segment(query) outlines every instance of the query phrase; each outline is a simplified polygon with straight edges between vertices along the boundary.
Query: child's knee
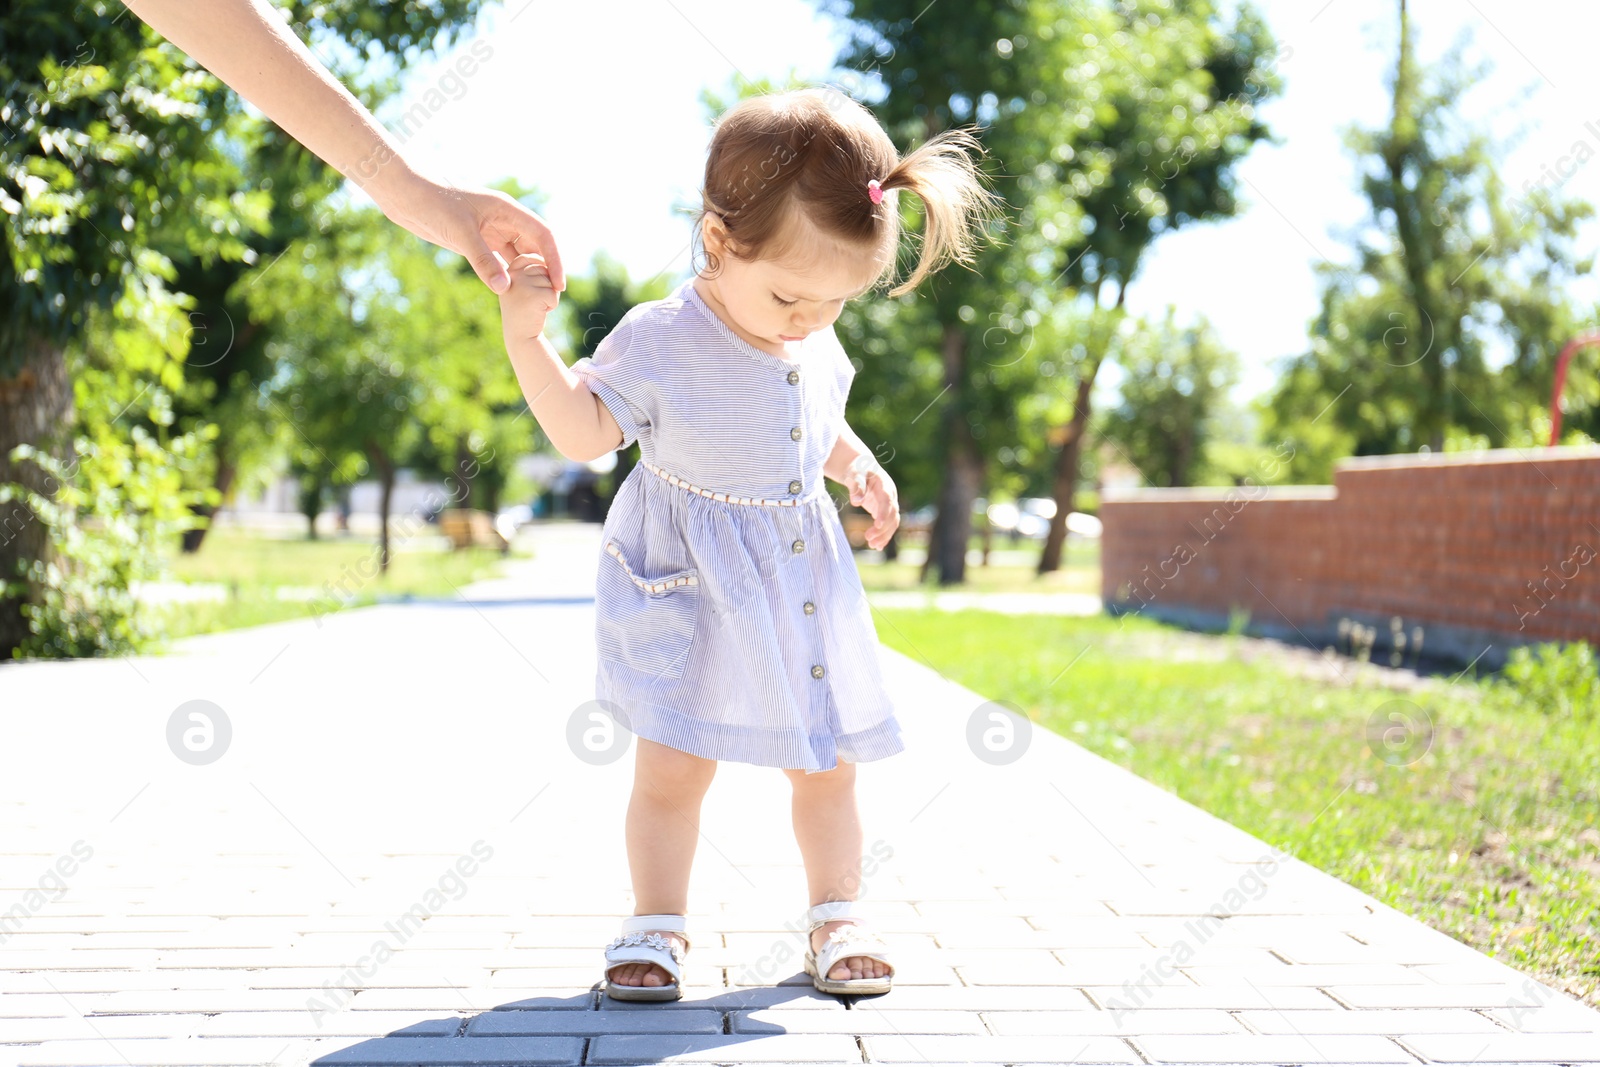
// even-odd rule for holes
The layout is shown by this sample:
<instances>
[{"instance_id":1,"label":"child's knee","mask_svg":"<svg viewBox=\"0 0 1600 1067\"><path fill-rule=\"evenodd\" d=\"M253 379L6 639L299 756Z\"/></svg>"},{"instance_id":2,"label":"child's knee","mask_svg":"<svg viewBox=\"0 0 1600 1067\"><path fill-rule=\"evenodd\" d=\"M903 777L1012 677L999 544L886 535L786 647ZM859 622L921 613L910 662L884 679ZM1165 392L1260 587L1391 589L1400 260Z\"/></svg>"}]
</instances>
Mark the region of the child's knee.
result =
<instances>
[{"instance_id":1,"label":"child's knee","mask_svg":"<svg viewBox=\"0 0 1600 1067\"><path fill-rule=\"evenodd\" d=\"M713 779L718 761L700 757L639 737L635 777L657 790L679 796L703 794Z\"/></svg>"},{"instance_id":2,"label":"child's knee","mask_svg":"<svg viewBox=\"0 0 1600 1067\"><path fill-rule=\"evenodd\" d=\"M839 787L855 783L856 764L841 760L837 761L834 767L828 770L809 773L802 769L785 769L784 773L788 776L795 788L814 787Z\"/></svg>"}]
</instances>

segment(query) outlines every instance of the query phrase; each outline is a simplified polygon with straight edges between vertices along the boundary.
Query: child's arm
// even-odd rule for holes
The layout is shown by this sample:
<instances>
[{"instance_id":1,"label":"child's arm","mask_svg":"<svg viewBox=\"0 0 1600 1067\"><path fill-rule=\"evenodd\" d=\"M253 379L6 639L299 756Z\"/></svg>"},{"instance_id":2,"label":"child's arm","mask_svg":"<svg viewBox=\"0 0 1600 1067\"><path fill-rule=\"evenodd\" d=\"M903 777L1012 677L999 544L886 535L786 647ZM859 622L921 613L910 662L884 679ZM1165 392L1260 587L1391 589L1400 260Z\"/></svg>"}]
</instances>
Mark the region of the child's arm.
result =
<instances>
[{"instance_id":1,"label":"child's arm","mask_svg":"<svg viewBox=\"0 0 1600 1067\"><path fill-rule=\"evenodd\" d=\"M841 418L841 429L823 469L826 477L847 486L852 504L864 507L876 520L865 536L868 547L881 550L899 525L899 510L897 489L893 481L855 432Z\"/></svg>"},{"instance_id":2,"label":"child's arm","mask_svg":"<svg viewBox=\"0 0 1600 1067\"><path fill-rule=\"evenodd\" d=\"M860 456L871 456L871 451L847 423L841 420L841 429L828 458L824 462L823 472L825 476L848 487L851 483L850 465Z\"/></svg>"},{"instance_id":3,"label":"child's arm","mask_svg":"<svg viewBox=\"0 0 1600 1067\"><path fill-rule=\"evenodd\" d=\"M610 411L578 376L573 374L544 335L545 319L558 300L543 260L536 254L523 254L514 259L510 269L511 285L500 298L504 339L507 351L528 406L538 423L561 454L572 461L588 462L620 447L624 435Z\"/></svg>"}]
</instances>

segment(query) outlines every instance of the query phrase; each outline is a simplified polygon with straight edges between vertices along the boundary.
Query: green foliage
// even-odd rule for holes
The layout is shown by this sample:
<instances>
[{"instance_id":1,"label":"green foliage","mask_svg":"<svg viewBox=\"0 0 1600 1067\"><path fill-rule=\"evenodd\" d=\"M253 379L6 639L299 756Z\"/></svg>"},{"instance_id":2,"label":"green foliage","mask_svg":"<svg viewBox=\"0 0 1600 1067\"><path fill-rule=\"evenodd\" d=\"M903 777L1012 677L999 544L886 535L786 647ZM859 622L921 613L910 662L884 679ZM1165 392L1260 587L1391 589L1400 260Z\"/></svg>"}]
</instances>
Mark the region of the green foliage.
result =
<instances>
[{"instance_id":1,"label":"green foliage","mask_svg":"<svg viewBox=\"0 0 1600 1067\"><path fill-rule=\"evenodd\" d=\"M593 355L602 339L612 331L630 309L640 303L664 298L672 289L671 281L661 275L643 282L632 281L622 263L601 252L594 259L587 274L572 278L556 310L557 328L567 337L562 349L574 359Z\"/></svg>"},{"instance_id":2,"label":"green foliage","mask_svg":"<svg viewBox=\"0 0 1600 1067\"><path fill-rule=\"evenodd\" d=\"M0 456L0 493L26 504L51 531L54 557L26 562L21 582L7 581L6 590L32 599L33 654L75 654L136 648L153 632L126 584L157 572L149 540L189 526L175 508L216 503L195 478L231 474L244 456L259 460L270 432L256 397L272 371L260 358L265 339L223 297L244 270L270 263L295 235L312 227L313 210L341 181L268 122L249 117L232 93L111 0L58 5L40 0L14 0L0 11L0 380L16 375L26 351L53 361L72 348L78 423L62 430L69 442L26 441L16 456L47 474L45 493L15 481L9 457ZM363 72L387 53L412 56L446 43L478 14L482 0L444 0L426 5L368 4L355 0L293 0L280 6L301 31ZM24 425L62 417L25 386L2 394L34 407ZM363 75L354 89L371 106L392 88L392 79ZM121 359L130 345L154 344L165 355L162 366ZM0 553L7 573L17 548Z\"/></svg>"},{"instance_id":3,"label":"green foliage","mask_svg":"<svg viewBox=\"0 0 1600 1067\"><path fill-rule=\"evenodd\" d=\"M1140 322L1117 345L1116 358L1125 375L1120 387L1120 404L1104 418L1103 431L1139 469L1150 486L1184 486L1197 484L1207 464L1209 443L1218 433L1219 409L1239 377L1239 356L1223 346L1203 316L1190 326L1178 326L1175 309L1170 306L1162 322Z\"/></svg>"},{"instance_id":4,"label":"green foliage","mask_svg":"<svg viewBox=\"0 0 1600 1067\"><path fill-rule=\"evenodd\" d=\"M424 397L411 368L420 361L418 348L407 344L408 326L424 329L423 322L410 323L402 311L406 303L392 277L380 274L382 256L390 241L401 240L375 210L351 214L326 237L310 236L290 246L279 263L264 268L240 284L252 321L270 325L273 338L268 345L269 357L278 370L262 401L278 422L279 433L301 469L324 469L332 482L351 482L367 473L372 455L394 456L413 446L423 428L415 414Z\"/></svg>"},{"instance_id":5,"label":"green foliage","mask_svg":"<svg viewBox=\"0 0 1600 1067\"><path fill-rule=\"evenodd\" d=\"M31 585L39 592L23 609L31 632L17 651L24 656L52 657L126 654L142 650L161 635L160 620L133 595L133 583L159 578L163 565L159 547L193 522L189 506L211 500L206 450L217 429L213 426L173 435L173 390L181 381L181 357L186 348L186 319L181 300L132 286L111 310L90 314L82 341L70 350L78 415L68 460L27 444L17 450L18 458L35 462L50 478L43 493L16 484L0 485L0 502L20 498L50 530L55 551L48 561L30 560L20 586Z\"/></svg>"},{"instance_id":6,"label":"green foliage","mask_svg":"<svg viewBox=\"0 0 1600 1067\"><path fill-rule=\"evenodd\" d=\"M1035 107L1022 124L1040 150L1032 181L1055 217L1043 219L1065 284L1097 301L1102 285L1114 285L1116 299L1137 274L1143 255L1158 237L1193 222L1230 216L1238 210L1233 167L1267 134L1257 108L1282 88L1274 65L1282 54L1260 16L1246 4L1225 20L1221 5L1206 1L1174 5L1165 0L1126 0L1118 4L1044 5L1052 14L1038 26L1036 38L1017 54L1031 54L1035 75L1070 86L1060 108ZM1076 225L1066 205L1076 204Z\"/></svg>"},{"instance_id":7,"label":"green foliage","mask_svg":"<svg viewBox=\"0 0 1600 1067\"><path fill-rule=\"evenodd\" d=\"M1511 650L1499 680L1500 694L1515 706L1558 719L1600 720L1600 665L1593 647L1585 641L1566 644L1548 643L1516 647Z\"/></svg>"},{"instance_id":8,"label":"green foliage","mask_svg":"<svg viewBox=\"0 0 1600 1067\"><path fill-rule=\"evenodd\" d=\"M1459 118L1460 99L1484 72L1463 63L1459 45L1425 75L1417 70L1408 28L1403 22L1399 65L1393 78L1394 114L1386 129L1349 131L1347 141L1363 170L1361 187L1372 209L1367 226L1356 236L1354 265L1323 264L1321 306L1306 353L1287 362L1275 392L1266 431L1270 437L1306 436L1301 465L1307 473L1326 471L1341 456L1545 444L1549 428L1548 401L1554 357L1582 321L1564 294L1571 281L1589 270L1593 259L1577 249L1577 226L1594 213L1589 204L1540 192L1513 197L1498 175L1505 148ZM1573 432L1597 426L1580 415ZM1586 372L1577 395L1591 382Z\"/></svg>"},{"instance_id":9,"label":"green foliage","mask_svg":"<svg viewBox=\"0 0 1600 1067\"><path fill-rule=\"evenodd\" d=\"M866 354L852 394L852 416L872 428L866 443L893 451L903 501L927 502L953 481L962 448L972 448L991 494L1054 494L1054 471L1067 441L1082 438L1093 382L1123 319L1120 304L1144 253L1161 234L1236 210L1232 168L1267 133L1255 109L1278 91L1277 49L1258 14L1245 6L1139 0L1065 5L1044 0L995 0L951 6L907 0L833 0L823 6L850 21L851 36L838 61L844 85L872 105L899 145L910 146L945 128L974 124L989 153L983 164L1008 214L970 271L952 267L929 281L919 302L892 305L884 312L846 309L840 333Z\"/></svg>"},{"instance_id":10,"label":"green foliage","mask_svg":"<svg viewBox=\"0 0 1600 1067\"><path fill-rule=\"evenodd\" d=\"M64 7L44 0L15 0L0 17L0 84L4 85L0 145L0 308L0 379L13 373L25 343L62 343L81 330L93 309L109 307L141 272L168 272L166 249L182 248L207 261L244 256L247 235L264 227L268 195L243 189L236 163L222 148L242 120L227 110L227 95L220 83L188 62L116 2L93 0Z\"/></svg>"}]
</instances>

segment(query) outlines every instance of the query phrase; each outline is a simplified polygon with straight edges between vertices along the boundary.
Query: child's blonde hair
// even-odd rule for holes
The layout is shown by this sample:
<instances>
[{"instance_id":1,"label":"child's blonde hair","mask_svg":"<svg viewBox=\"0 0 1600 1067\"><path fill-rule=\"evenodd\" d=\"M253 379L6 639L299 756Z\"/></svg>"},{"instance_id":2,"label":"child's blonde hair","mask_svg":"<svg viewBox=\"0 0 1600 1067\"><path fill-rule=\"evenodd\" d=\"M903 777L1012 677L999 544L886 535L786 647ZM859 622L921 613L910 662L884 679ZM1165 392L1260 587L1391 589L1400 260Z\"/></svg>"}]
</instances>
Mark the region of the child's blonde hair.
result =
<instances>
[{"instance_id":1,"label":"child's blonde hair","mask_svg":"<svg viewBox=\"0 0 1600 1067\"><path fill-rule=\"evenodd\" d=\"M889 292L893 297L912 290L931 273L954 261L970 263L975 245L998 212L999 200L985 186L974 158L985 150L966 129L942 132L902 158L881 126L865 107L834 89L804 89L749 98L727 111L718 122L708 154L697 229L709 213L720 218L728 233L728 250L742 259L777 258L790 250L797 237L796 215L810 221L822 234L877 250L886 260L878 282L893 269L901 235L895 196L874 203L868 183L876 180L884 194L896 189L912 190L923 203L925 223L919 258L909 278ZM707 268L713 274L720 268L708 251Z\"/></svg>"}]
</instances>

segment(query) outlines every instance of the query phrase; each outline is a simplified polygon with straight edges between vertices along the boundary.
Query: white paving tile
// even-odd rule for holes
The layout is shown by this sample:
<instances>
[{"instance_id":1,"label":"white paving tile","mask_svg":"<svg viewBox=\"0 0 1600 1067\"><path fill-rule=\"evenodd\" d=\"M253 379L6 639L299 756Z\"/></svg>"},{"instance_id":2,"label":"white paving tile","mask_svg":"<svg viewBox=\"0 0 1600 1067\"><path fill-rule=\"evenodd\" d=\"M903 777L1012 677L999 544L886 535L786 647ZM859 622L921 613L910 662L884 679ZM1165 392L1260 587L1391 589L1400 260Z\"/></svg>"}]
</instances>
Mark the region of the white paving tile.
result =
<instances>
[{"instance_id":1,"label":"white paving tile","mask_svg":"<svg viewBox=\"0 0 1600 1067\"><path fill-rule=\"evenodd\" d=\"M1057 736L1038 730L1022 760L996 768L966 750L965 721L988 698L947 681L933 667L884 651L885 675L903 704L906 753L859 769L863 834L880 862L862 881L861 903L898 952L895 990L849 1001L816 992L799 966L806 884L790 829L790 786L775 769L723 764L706 800L691 885L686 998L665 1005L614 1001L598 993L603 947L635 909L622 835L632 776L631 755L601 766L578 759L566 742L567 721L593 696L592 606L579 600L420 603L363 609L189 641L165 658L8 666L0 671L0 906L23 902L0 933L0 1065L226 1067L237 1064L760 1063L1067 1064L1474 1063L1478 1067L1599 1062L1600 1013L1419 923ZM525 598L591 588L599 528L572 524L540 531L540 558L498 584ZM166 745L165 725L179 705L200 698L224 708L234 731L229 753L208 767L180 762ZM75 867L59 892L26 894L57 864ZM59 766L33 752L74 753L72 789L62 789Z\"/></svg>"}]
</instances>

